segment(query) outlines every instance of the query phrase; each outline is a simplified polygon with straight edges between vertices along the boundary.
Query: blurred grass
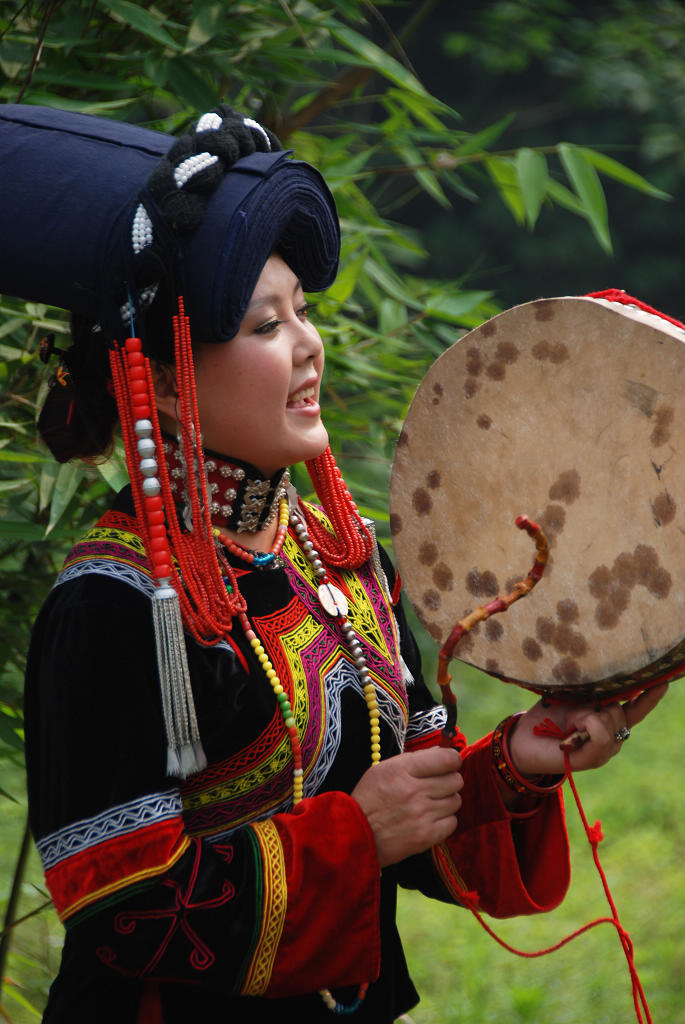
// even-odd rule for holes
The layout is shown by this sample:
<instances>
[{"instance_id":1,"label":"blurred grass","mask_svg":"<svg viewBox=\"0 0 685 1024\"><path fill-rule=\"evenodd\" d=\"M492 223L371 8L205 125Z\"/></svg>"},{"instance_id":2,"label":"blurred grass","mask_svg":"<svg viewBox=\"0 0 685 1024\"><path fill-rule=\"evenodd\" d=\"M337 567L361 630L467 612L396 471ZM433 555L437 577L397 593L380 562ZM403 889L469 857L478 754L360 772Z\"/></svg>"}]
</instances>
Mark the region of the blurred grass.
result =
<instances>
[{"instance_id":1,"label":"blurred grass","mask_svg":"<svg viewBox=\"0 0 685 1024\"><path fill-rule=\"evenodd\" d=\"M678 681L647 722L635 729L623 752L602 770L575 777L589 822L601 819L605 838L598 848L623 925L633 937L637 965L655 1024L685 1024L685 949L681 940L681 922L685 898L685 823L679 765L685 733L685 682ZM511 1024L621 1024L635 1020L629 976L617 935L611 926L601 925L550 956L523 960L498 947L470 914L403 891L400 895L399 920L410 969L422 999L410 1015L416 1024L481 1024L505 1020ZM498 934L517 948L533 950L548 946L590 920L609 912L572 796L567 790L567 814L571 838L572 884L565 904L547 916L493 923ZM0 1017L16 1024L36 1024L59 963L62 930L56 915L49 909L17 926L7 967ZM460 703L460 724L472 739L491 729L502 716L530 705L534 696L455 664L453 674ZM0 912L4 909L26 816L22 768L4 762L0 787L17 798L17 804L2 797L3 824L0 845ZM18 914L25 915L43 902L45 891L38 856L33 849ZM426 679L436 678L433 652L425 657Z\"/></svg>"}]
</instances>

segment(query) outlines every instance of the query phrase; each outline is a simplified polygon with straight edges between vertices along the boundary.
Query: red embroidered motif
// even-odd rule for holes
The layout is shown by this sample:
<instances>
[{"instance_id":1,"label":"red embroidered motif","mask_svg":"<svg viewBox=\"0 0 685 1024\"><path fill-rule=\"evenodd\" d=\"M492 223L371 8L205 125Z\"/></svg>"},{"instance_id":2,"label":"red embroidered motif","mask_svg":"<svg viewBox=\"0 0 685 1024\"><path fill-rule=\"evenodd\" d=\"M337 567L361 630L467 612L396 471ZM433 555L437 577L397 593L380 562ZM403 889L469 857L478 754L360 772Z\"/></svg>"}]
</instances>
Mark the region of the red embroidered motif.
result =
<instances>
[{"instance_id":1,"label":"red embroidered motif","mask_svg":"<svg viewBox=\"0 0 685 1024\"><path fill-rule=\"evenodd\" d=\"M233 899L235 892L234 886L226 879L222 884L221 892L218 896L198 902L191 900L197 878L201 856L201 844L196 839L193 843L195 848L194 861L185 890L173 879L166 879L160 884L174 893L174 905L167 908L135 911L123 911L115 915L114 928L121 935L131 935L142 920L168 920L169 924L165 935L156 952L146 966L141 971L131 971L116 963L117 953L111 947L100 947L97 951L98 959L126 976L144 976L153 972L164 956L173 938L180 929L193 947L188 961L195 970L205 971L215 962L215 955L190 925L189 916L194 911L219 907Z\"/></svg>"}]
</instances>

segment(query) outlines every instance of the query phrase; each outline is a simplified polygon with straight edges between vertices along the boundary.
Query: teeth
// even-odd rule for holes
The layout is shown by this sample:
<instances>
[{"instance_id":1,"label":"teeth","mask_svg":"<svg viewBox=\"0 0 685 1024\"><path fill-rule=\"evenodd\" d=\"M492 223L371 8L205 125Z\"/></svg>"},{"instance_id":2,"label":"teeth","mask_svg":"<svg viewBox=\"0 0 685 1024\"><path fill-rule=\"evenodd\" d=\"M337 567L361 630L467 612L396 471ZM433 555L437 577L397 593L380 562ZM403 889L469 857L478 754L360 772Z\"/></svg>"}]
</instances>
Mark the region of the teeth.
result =
<instances>
[{"instance_id":1,"label":"teeth","mask_svg":"<svg viewBox=\"0 0 685 1024\"><path fill-rule=\"evenodd\" d=\"M297 402L315 396L315 387L310 387L297 392L290 396L288 400L288 404L293 404Z\"/></svg>"}]
</instances>

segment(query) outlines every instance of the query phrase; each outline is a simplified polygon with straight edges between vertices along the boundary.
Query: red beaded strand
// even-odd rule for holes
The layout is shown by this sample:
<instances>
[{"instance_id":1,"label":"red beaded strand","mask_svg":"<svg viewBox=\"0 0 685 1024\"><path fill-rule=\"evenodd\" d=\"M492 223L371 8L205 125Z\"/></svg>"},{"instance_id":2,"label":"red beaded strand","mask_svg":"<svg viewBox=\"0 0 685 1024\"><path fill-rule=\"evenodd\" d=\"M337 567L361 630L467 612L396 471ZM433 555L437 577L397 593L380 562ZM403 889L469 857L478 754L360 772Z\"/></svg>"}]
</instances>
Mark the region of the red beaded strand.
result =
<instances>
[{"instance_id":1,"label":"red beaded strand","mask_svg":"<svg viewBox=\"0 0 685 1024\"><path fill-rule=\"evenodd\" d=\"M178 314L174 318L175 360L177 379L182 382L178 396L182 446L187 469L187 481L192 527L190 531L183 530L176 516L171 527L173 546L178 556L184 583L194 606L202 640L206 641L230 631L233 616L241 609L242 603L234 574L226 562L220 563L213 537L196 394L189 323L184 311L183 298L178 299ZM164 498L170 508L174 501L167 469L164 485ZM229 595L223 581L226 574L230 580L234 594Z\"/></svg>"},{"instance_id":2,"label":"red beaded strand","mask_svg":"<svg viewBox=\"0 0 685 1024\"><path fill-rule=\"evenodd\" d=\"M279 506L278 526L274 541L268 552L264 553L252 551L234 540L218 527L213 528L214 534L229 552L247 563L259 568L269 567L273 565L281 551L288 531L289 511L289 503L287 497L283 497Z\"/></svg>"},{"instance_id":3,"label":"red beaded strand","mask_svg":"<svg viewBox=\"0 0 685 1024\"><path fill-rule=\"evenodd\" d=\"M179 374L190 375L190 388L180 388L180 410L188 464L193 467L195 458L200 468L198 473L189 473L193 530L185 532L177 518L167 465L163 455L163 442L153 397L154 389L149 361L143 354L140 339L128 338L122 350L116 345L111 354L112 379L120 415L134 502L145 547L156 578L170 579L179 597L185 628L202 643L230 633L233 616L245 608L233 570L217 553L210 523L201 445L193 446L192 437L199 437L199 429L188 324L183 312L183 302L179 299L179 314L174 320L176 357ZM137 424L142 420L149 422L158 458L157 469L161 494L145 494L137 459ZM231 585L230 595L223 581L226 575ZM172 550L177 559L178 568L171 554ZM165 516L165 509L173 511Z\"/></svg>"},{"instance_id":4,"label":"red beaded strand","mask_svg":"<svg viewBox=\"0 0 685 1024\"><path fill-rule=\"evenodd\" d=\"M333 536L312 513L305 509L305 516L308 530L319 552L329 564L337 567L358 568L370 557L373 547L373 538L363 522L329 446L314 460L307 461L306 465L316 492L335 531Z\"/></svg>"},{"instance_id":5,"label":"red beaded strand","mask_svg":"<svg viewBox=\"0 0 685 1024\"><path fill-rule=\"evenodd\" d=\"M165 519L162 499L159 494L144 494L137 457L137 444L136 423L147 423L152 434L153 407L147 386L145 370L145 360L140 339L132 337L127 339L123 350L117 346L111 352L110 357L113 385L118 404L134 502L137 511L144 543L156 579L168 579L175 575L166 530L164 525Z\"/></svg>"}]
</instances>

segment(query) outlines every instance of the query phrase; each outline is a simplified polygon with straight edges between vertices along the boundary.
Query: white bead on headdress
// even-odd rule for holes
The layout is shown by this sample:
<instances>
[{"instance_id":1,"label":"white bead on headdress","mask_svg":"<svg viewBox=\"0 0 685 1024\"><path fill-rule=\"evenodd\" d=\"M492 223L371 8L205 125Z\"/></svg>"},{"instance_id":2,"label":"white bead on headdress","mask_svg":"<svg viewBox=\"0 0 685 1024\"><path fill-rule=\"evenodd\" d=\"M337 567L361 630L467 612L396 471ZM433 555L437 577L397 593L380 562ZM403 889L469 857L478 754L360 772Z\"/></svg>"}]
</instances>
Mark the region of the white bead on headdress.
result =
<instances>
[{"instance_id":1,"label":"white bead on headdress","mask_svg":"<svg viewBox=\"0 0 685 1024\"><path fill-rule=\"evenodd\" d=\"M194 175L204 170L218 162L218 156L204 152L189 157L177 166L174 171L174 178L178 188L183 188Z\"/></svg>"}]
</instances>

